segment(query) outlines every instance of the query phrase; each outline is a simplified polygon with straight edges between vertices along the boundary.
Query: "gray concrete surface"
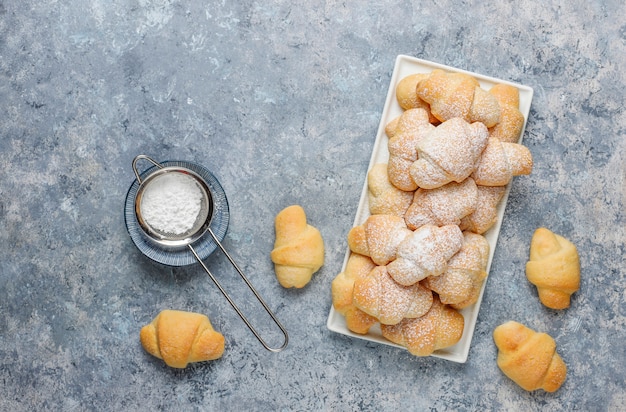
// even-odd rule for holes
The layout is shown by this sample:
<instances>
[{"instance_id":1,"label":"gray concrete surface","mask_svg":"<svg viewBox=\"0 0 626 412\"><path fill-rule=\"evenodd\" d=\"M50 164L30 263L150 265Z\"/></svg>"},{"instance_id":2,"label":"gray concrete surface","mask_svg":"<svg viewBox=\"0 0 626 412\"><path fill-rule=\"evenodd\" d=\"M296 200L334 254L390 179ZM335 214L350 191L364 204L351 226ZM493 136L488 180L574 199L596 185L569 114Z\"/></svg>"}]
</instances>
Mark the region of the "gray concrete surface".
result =
<instances>
[{"instance_id":1,"label":"gray concrete surface","mask_svg":"<svg viewBox=\"0 0 626 412\"><path fill-rule=\"evenodd\" d=\"M626 8L621 0L488 2L474 1L303 2L132 0L0 1L0 359L0 410L252 410L275 411L429 410L618 411L626 406L626 350L624 164L626 125ZM532 86L535 92L524 140L534 156L534 173L514 181L468 361L463 365L436 358L415 358L403 350L344 337L327 330L331 281L340 270L395 60L400 53ZM153 263L137 250L126 231L123 215L125 195L133 180L132 160L140 152L157 158L196 161L214 172L229 198L231 222L224 242L290 332L291 341L285 351L275 354L263 350L198 265L174 268ZM495 363L496 350L491 334L494 328L510 318L551 334L569 368L567 381L557 393L525 392L501 374ZM139 329L164 308L204 312L226 337L226 351L222 359L174 371L146 353L139 344ZM523 275L530 237L542 225L572 240L580 250L583 284L566 312L544 309ZM304 290L283 290L276 282L269 256L274 240L273 218L283 207L300 203L326 239L326 264ZM206 262L259 325L268 325L223 255L215 252ZM261 327L271 340L276 337L274 329Z\"/></svg>"}]
</instances>

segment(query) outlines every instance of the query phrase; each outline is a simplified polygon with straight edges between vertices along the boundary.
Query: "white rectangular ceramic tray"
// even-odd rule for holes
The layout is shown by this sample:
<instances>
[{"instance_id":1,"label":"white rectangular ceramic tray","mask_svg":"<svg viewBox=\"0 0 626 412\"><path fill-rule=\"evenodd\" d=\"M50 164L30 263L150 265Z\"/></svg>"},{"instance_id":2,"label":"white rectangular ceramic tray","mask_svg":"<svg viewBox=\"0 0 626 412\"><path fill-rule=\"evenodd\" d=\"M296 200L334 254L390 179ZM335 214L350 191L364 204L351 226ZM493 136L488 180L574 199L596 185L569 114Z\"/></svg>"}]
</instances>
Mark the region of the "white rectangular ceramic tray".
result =
<instances>
[{"instance_id":1,"label":"white rectangular ceramic tray","mask_svg":"<svg viewBox=\"0 0 626 412\"><path fill-rule=\"evenodd\" d=\"M533 88L447 66L404 55L399 55L396 60L369 165L368 172L376 163L387 163L389 156L387 145L388 138L385 133L385 125L403 112L396 99L395 92L397 83L406 76L416 73L428 73L435 69L441 69L445 71L467 73L475 77L483 88L488 90L497 83L503 83L515 86L519 91L519 108L525 119L520 136L520 143L524 134L533 95ZM473 306L463 309L461 313L465 320L464 331L461 340L454 346L433 352L432 356L460 363L466 363L486 283L485 280L478 300ZM331 306L326 328L334 332L348 336L404 349L403 347L393 343L384 338L378 325L371 328L368 334L362 335L351 332L346 326L344 317ZM484 234L490 245L490 252L487 267L488 274L494 254L511 184L510 182L498 208L498 222ZM369 217L368 191L366 175L360 200L353 226L362 224ZM349 248L345 256L341 271L344 271L350 254Z\"/></svg>"}]
</instances>

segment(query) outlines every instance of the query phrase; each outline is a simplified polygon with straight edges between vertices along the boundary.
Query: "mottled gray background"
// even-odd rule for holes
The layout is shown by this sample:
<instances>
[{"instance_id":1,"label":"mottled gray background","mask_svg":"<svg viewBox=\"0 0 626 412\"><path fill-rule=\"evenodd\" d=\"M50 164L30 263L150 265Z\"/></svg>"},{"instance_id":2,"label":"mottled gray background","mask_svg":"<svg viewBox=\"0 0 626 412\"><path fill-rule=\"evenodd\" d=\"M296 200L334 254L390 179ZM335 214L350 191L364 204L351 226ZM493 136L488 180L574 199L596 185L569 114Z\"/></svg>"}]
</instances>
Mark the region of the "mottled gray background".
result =
<instances>
[{"instance_id":1,"label":"mottled gray background","mask_svg":"<svg viewBox=\"0 0 626 412\"><path fill-rule=\"evenodd\" d=\"M621 0L483 2L468 0L366 2L362 1L280 1L72 0L64 1L0 0L0 410L9 410L501 410L623 410L625 402L626 351L624 164L626 125L626 8ZM414 358L405 351L336 335L325 327L330 304L330 282L340 269L396 55L405 54L532 86L535 93L524 139L535 159L533 174L515 179L467 364L433 358ZM174 269L152 263L135 248L126 231L122 211L126 193L134 178L130 161L138 154L199 162L213 171L223 185L231 205L231 223L225 243L291 333L288 349L276 355L263 350L198 265ZM557 393L524 392L496 368L492 329L510 318L551 334L569 368L567 381ZM142 351L138 330L165 307L204 312L226 336L227 348L222 359L176 371ZM555 312L541 306L523 271L533 230L542 225L571 239L580 249L583 285L567 311ZM305 206L310 222L322 231L327 248L325 265L305 290L284 290L276 283L269 255L274 239L273 219L278 211L294 202ZM206 262L240 301L251 301L222 254L215 253ZM251 312L259 311L252 303L242 305Z\"/></svg>"}]
</instances>

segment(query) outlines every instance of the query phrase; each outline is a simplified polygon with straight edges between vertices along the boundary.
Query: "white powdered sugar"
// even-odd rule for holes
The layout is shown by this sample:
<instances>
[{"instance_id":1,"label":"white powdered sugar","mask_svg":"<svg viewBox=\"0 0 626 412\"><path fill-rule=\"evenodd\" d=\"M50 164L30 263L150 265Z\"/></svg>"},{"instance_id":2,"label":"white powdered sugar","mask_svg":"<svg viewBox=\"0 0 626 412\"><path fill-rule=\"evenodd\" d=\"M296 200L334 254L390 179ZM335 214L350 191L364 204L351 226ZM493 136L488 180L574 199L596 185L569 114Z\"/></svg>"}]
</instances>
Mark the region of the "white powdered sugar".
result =
<instances>
[{"instance_id":1,"label":"white powdered sugar","mask_svg":"<svg viewBox=\"0 0 626 412\"><path fill-rule=\"evenodd\" d=\"M142 216L149 226L162 233L179 235L187 232L192 229L201 209L201 202L203 195L201 189L193 178L183 173L167 173L157 178L145 188L141 204Z\"/></svg>"}]
</instances>

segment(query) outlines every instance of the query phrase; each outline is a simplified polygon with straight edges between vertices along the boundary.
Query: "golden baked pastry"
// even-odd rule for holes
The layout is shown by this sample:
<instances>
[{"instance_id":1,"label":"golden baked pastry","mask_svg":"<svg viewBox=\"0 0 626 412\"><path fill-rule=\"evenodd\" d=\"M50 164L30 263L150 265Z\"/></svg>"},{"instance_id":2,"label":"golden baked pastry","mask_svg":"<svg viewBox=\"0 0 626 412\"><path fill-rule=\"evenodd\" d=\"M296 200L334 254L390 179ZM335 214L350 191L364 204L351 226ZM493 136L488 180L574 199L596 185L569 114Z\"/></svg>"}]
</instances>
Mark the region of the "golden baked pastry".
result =
<instances>
[{"instance_id":1,"label":"golden baked pastry","mask_svg":"<svg viewBox=\"0 0 626 412\"><path fill-rule=\"evenodd\" d=\"M424 78L428 77L428 73L415 73L402 78L398 83L396 87L396 98L400 107L404 110L415 108L423 108L429 111L429 105L417 96L416 91L417 83Z\"/></svg>"},{"instance_id":2,"label":"golden baked pastry","mask_svg":"<svg viewBox=\"0 0 626 412\"><path fill-rule=\"evenodd\" d=\"M526 175L530 174L532 170L533 162L532 156L528 148L520 144L514 143L503 142L496 138L490 137L487 145L480 156L476 169L471 175L474 179L477 185L488 186L504 186L511 180L513 176Z\"/></svg>"},{"instance_id":3,"label":"golden baked pastry","mask_svg":"<svg viewBox=\"0 0 626 412\"><path fill-rule=\"evenodd\" d=\"M401 115L395 125L394 133L390 136L388 143L389 158L388 163L388 176L391 183L398 188L404 191L413 191L417 189L417 186L410 174L410 169L413 163L418 159L417 144L427 133L435 128L429 121L427 112L422 109L409 109Z\"/></svg>"},{"instance_id":4,"label":"golden baked pastry","mask_svg":"<svg viewBox=\"0 0 626 412\"><path fill-rule=\"evenodd\" d=\"M367 176L368 182L368 201L370 214L386 214L399 216L403 216L413 199L413 194L399 189L389 181L386 163L379 163L372 166Z\"/></svg>"},{"instance_id":5,"label":"golden baked pastry","mask_svg":"<svg viewBox=\"0 0 626 412\"><path fill-rule=\"evenodd\" d=\"M385 265L396 258L397 247L404 239L412 233L410 229L407 228L403 217L392 215L371 215L362 225L358 225L352 228L348 234L348 246L352 252L371 257L374 262L378 265Z\"/></svg>"},{"instance_id":6,"label":"golden baked pastry","mask_svg":"<svg viewBox=\"0 0 626 412\"><path fill-rule=\"evenodd\" d=\"M464 317L456 310L440 302L438 297L435 294L432 306L424 316L412 319L406 319L395 325L381 325L382 335L387 339L395 343L407 348L410 353L416 356L428 356L437 350L446 348L455 345L462 337L464 326Z\"/></svg>"},{"instance_id":7,"label":"golden baked pastry","mask_svg":"<svg viewBox=\"0 0 626 412\"><path fill-rule=\"evenodd\" d=\"M432 225L424 225L407 236L397 247L396 259L387 265L387 269L392 278L401 285L410 286L429 276L438 276L446 270L448 260L459 251L463 243L463 234L457 225L447 225L440 227Z\"/></svg>"},{"instance_id":8,"label":"golden baked pastry","mask_svg":"<svg viewBox=\"0 0 626 412\"><path fill-rule=\"evenodd\" d=\"M561 236L556 234L545 228L538 228L532 238L530 248L530 257L526 265L526 274L529 281L537 287L539 298L544 305L553 309L563 309L570 306L570 296L580 288L580 269L579 256L576 248L573 243Z\"/></svg>"},{"instance_id":9,"label":"golden baked pastry","mask_svg":"<svg viewBox=\"0 0 626 412\"><path fill-rule=\"evenodd\" d=\"M467 73L449 73L439 69L435 69L424 79L417 84L416 95L429 104L431 113L440 121L444 122L455 117L459 117L471 123L480 122L487 127L491 127L498 123L500 118L500 107L494 95L481 88L477 79Z\"/></svg>"},{"instance_id":10,"label":"golden baked pastry","mask_svg":"<svg viewBox=\"0 0 626 412\"><path fill-rule=\"evenodd\" d=\"M223 335L214 330L207 316L197 313L173 310L163 310L153 319L151 323L143 327L140 332L140 340L143 347L150 354L165 361L168 366L176 368L185 368L190 362L199 362L218 359L224 353L225 341Z\"/></svg>"},{"instance_id":11,"label":"golden baked pastry","mask_svg":"<svg viewBox=\"0 0 626 412\"><path fill-rule=\"evenodd\" d=\"M439 123L438 119L431 114L429 104L417 96L417 84L422 80L427 79L430 73L415 73L402 78L398 83L396 87L396 98L400 107L404 110L408 110L418 108L423 109L429 113L429 119L430 123Z\"/></svg>"},{"instance_id":12,"label":"golden baked pastry","mask_svg":"<svg viewBox=\"0 0 626 412\"><path fill-rule=\"evenodd\" d=\"M354 305L363 311L377 319L382 324L396 324L405 318L415 318L424 315L429 309L433 301L433 293L418 283L411 286L402 286L395 282L389 275L385 266L376 266L367 276L356 279L354 283L353 298Z\"/></svg>"},{"instance_id":13,"label":"golden baked pastry","mask_svg":"<svg viewBox=\"0 0 626 412\"><path fill-rule=\"evenodd\" d=\"M542 389L548 392L553 392L560 388L566 378L567 368L562 359L556 351L556 341L546 333L538 333L517 322L509 321L497 327L493 333L493 338L498 349L497 364L504 374L525 390L530 391Z\"/></svg>"},{"instance_id":14,"label":"golden baked pastry","mask_svg":"<svg viewBox=\"0 0 626 412\"><path fill-rule=\"evenodd\" d=\"M464 238L462 247L448 262L446 271L439 276L430 276L423 280L422 284L438 294L442 303L450 305L456 309L462 309L475 303L478 299L482 285L487 276L486 268L488 261L490 247L486 238L481 235L470 232L463 232Z\"/></svg>"},{"instance_id":15,"label":"golden baked pastry","mask_svg":"<svg viewBox=\"0 0 626 412\"><path fill-rule=\"evenodd\" d=\"M490 94L494 95L500 106L501 112L500 119L498 123L490 129L490 136L495 137L504 142L518 143L525 120L523 115L519 109L519 90L514 86L506 84L495 84L489 91Z\"/></svg>"},{"instance_id":16,"label":"golden baked pastry","mask_svg":"<svg viewBox=\"0 0 626 412\"><path fill-rule=\"evenodd\" d=\"M353 332L360 334L366 334L373 325L377 323L377 319L369 315L356 307L353 302L353 291L355 281L368 275L376 266L370 258L356 253L351 253L346 264L344 271L338 274L333 280L331 284L332 301L334 309L345 317L346 324L347 328Z\"/></svg>"},{"instance_id":17,"label":"golden baked pastry","mask_svg":"<svg viewBox=\"0 0 626 412\"><path fill-rule=\"evenodd\" d=\"M301 288L308 284L312 277L324 264L324 243L320 231L316 228L308 224L304 209L298 205L292 205L279 212L275 219L275 225L276 237L274 247L270 255L272 261L275 265L275 273L280 284L286 288L294 287Z\"/></svg>"},{"instance_id":18,"label":"golden baked pastry","mask_svg":"<svg viewBox=\"0 0 626 412\"><path fill-rule=\"evenodd\" d=\"M404 215L405 221L409 229L414 230L426 224L433 224L439 226L451 224L460 224L462 218L474 212L477 206L478 192L477 186L472 178L468 178L460 183L452 182L435 189L418 189L415 193L411 203Z\"/></svg>"},{"instance_id":19,"label":"golden baked pastry","mask_svg":"<svg viewBox=\"0 0 626 412\"><path fill-rule=\"evenodd\" d=\"M470 231L479 234L483 234L497 222L498 214L497 206L503 197L506 191L506 186L491 187L487 186L477 186L477 196L476 209L470 214L462 218L460 224L461 231Z\"/></svg>"},{"instance_id":20,"label":"golden baked pastry","mask_svg":"<svg viewBox=\"0 0 626 412\"><path fill-rule=\"evenodd\" d=\"M460 118L453 118L444 122L429 132L417 142L418 159L410 166L410 174L417 186L426 189L433 189L444 185L452 181L461 182L471 175L475 170L479 159L488 142L488 131L484 124L478 122L470 124Z\"/></svg>"},{"instance_id":21,"label":"golden baked pastry","mask_svg":"<svg viewBox=\"0 0 626 412\"><path fill-rule=\"evenodd\" d=\"M385 133L389 139L395 135L399 121L399 120L401 116L397 116L390 121L385 125Z\"/></svg>"}]
</instances>

